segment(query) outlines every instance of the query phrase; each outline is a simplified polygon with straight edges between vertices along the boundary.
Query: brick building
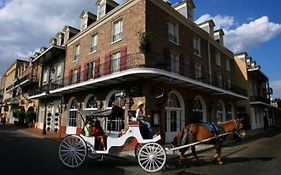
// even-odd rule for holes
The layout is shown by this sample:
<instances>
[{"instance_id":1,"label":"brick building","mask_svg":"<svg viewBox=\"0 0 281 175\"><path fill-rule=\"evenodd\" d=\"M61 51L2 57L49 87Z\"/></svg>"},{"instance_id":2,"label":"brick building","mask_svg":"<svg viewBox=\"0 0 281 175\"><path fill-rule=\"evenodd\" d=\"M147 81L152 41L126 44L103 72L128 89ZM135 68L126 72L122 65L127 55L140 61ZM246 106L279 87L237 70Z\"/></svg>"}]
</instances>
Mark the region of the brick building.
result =
<instances>
[{"instance_id":1,"label":"brick building","mask_svg":"<svg viewBox=\"0 0 281 175\"><path fill-rule=\"evenodd\" d=\"M99 117L105 129L118 132L125 127L132 116L139 102L145 102L145 113L149 118L155 132L161 131L163 141L171 142L175 133L189 121L205 121L214 122L227 120L237 116L237 100L248 100L247 92L240 87L234 77L242 74L234 69L234 54L223 46L223 30L214 31L215 24L212 20L196 25L193 20L195 4L190 0L183 1L173 6L161 0L129 0L119 5L111 0L101 0L96 2L97 8L97 15L84 11L80 14L81 22L80 30L65 27L64 33L58 35L52 40L53 45L34 60L43 64L41 79L47 77L45 82L39 81L39 90L35 91L30 99L40 99L39 108L39 121L41 129L48 118L58 115L60 119L60 130L69 134L79 132L84 125L79 117L79 111L83 111L86 115L93 114L103 111L103 117ZM124 115L120 117L109 117L113 104L124 109ZM50 78L57 72L58 68L57 64L61 66L61 78L55 77L50 82Z\"/></svg>"}]
</instances>

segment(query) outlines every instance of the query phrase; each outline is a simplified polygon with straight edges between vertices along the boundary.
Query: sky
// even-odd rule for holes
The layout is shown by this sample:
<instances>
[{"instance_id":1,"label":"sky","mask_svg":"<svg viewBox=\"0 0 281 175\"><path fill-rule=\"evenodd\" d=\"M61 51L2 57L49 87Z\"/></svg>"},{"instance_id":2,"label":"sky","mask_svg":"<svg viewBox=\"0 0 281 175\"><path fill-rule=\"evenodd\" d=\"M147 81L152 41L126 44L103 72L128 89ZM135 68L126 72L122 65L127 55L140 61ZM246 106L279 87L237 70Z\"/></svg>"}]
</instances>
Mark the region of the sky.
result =
<instances>
[{"instance_id":1,"label":"sky","mask_svg":"<svg viewBox=\"0 0 281 175\"><path fill-rule=\"evenodd\" d=\"M193 0L196 6L195 13L195 22L199 23L213 18L216 25L216 29L223 28L225 33L225 43L226 47L235 53L246 52L261 66L262 70L269 78L270 84L274 91L273 98L281 98L281 17L280 13L281 1L277 0L237 0L233 1L229 0ZM15 59L26 59L42 46L48 47L50 38L55 36L57 32L61 31L65 25L70 25L79 28L80 21L79 17L82 10L90 11L95 13L95 0L9 0L0 0L0 78ZM179 2L181 0L171 0L172 4ZM124 0L117 0L121 4Z\"/></svg>"}]
</instances>

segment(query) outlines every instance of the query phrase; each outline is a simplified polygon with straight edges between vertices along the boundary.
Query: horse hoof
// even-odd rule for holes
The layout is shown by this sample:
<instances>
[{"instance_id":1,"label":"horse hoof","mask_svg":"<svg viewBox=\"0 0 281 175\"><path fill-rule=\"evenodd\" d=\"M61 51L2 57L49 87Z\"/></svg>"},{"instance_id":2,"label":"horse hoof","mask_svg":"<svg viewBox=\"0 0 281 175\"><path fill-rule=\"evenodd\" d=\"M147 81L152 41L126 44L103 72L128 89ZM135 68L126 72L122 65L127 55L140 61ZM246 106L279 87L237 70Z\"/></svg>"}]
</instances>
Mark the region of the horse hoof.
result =
<instances>
[{"instance_id":1,"label":"horse hoof","mask_svg":"<svg viewBox=\"0 0 281 175\"><path fill-rule=\"evenodd\" d=\"M223 165L225 163L223 161L219 161L218 164L219 165Z\"/></svg>"}]
</instances>

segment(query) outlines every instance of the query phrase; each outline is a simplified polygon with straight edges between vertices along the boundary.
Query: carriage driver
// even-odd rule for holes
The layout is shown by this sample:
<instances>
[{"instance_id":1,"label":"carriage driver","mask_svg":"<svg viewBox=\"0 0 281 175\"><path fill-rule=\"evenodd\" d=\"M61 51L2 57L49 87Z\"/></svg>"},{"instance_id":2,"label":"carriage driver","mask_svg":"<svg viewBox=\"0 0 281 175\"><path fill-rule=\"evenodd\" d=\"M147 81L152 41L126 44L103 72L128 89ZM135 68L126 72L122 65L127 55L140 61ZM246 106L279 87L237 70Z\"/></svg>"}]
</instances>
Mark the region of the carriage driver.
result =
<instances>
[{"instance_id":1,"label":"carriage driver","mask_svg":"<svg viewBox=\"0 0 281 175\"><path fill-rule=\"evenodd\" d=\"M136 111L136 117L137 121L144 125L148 130L147 136L148 138L152 138L153 136L151 127L149 122L145 121L144 118L145 116L143 110L144 104L145 103L142 102L138 103L138 107L137 105L138 109Z\"/></svg>"}]
</instances>

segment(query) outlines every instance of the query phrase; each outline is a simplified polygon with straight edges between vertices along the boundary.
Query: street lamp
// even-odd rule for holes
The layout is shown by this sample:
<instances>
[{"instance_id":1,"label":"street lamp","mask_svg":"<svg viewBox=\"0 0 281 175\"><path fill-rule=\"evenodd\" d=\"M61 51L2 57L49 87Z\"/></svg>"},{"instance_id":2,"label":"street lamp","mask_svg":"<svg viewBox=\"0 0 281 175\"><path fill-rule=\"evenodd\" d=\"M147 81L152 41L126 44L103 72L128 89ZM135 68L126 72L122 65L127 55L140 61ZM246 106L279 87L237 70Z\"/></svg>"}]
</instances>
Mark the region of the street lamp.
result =
<instances>
[{"instance_id":1,"label":"street lamp","mask_svg":"<svg viewBox=\"0 0 281 175\"><path fill-rule=\"evenodd\" d=\"M46 122L47 108L47 98L49 94L50 96L50 92L48 91L46 91L46 96L45 94L46 99L45 104L44 120L43 123L44 121L43 126L43 133L42 134L46 135Z\"/></svg>"}]
</instances>

